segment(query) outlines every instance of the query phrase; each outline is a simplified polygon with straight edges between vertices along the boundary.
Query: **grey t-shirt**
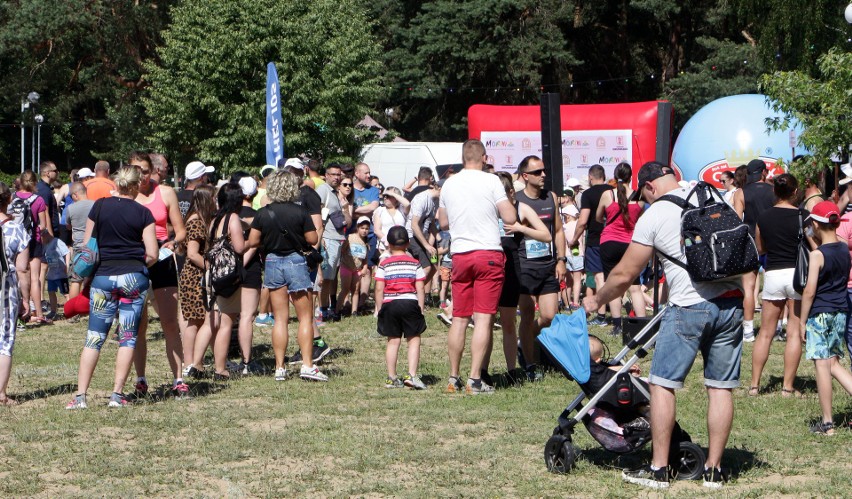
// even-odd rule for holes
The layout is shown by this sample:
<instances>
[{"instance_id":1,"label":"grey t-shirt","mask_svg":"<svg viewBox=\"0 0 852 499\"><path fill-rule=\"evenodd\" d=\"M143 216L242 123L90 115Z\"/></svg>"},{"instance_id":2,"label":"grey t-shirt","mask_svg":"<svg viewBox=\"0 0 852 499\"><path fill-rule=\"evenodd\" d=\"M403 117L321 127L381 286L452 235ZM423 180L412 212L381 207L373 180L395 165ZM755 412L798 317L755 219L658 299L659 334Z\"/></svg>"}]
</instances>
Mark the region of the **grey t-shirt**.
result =
<instances>
[{"instance_id":1,"label":"grey t-shirt","mask_svg":"<svg viewBox=\"0 0 852 499\"><path fill-rule=\"evenodd\" d=\"M72 242L75 249L81 248L84 239L87 219L90 211L95 201L86 199L86 200L77 201L68 206L66 217L67 223L71 225L72 229Z\"/></svg>"},{"instance_id":2,"label":"grey t-shirt","mask_svg":"<svg viewBox=\"0 0 852 499\"><path fill-rule=\"evenodd\" d=\"M316 188L316 193L319 195L322 207L328 209L329 216L325 223L323 235L323 239L336 240L341 241L345 239L345 227L340 231L337 230L331 220L331 214L337 212L343 212L336 192L327 184L323 184Z\"/></svg>"}]
</instances>

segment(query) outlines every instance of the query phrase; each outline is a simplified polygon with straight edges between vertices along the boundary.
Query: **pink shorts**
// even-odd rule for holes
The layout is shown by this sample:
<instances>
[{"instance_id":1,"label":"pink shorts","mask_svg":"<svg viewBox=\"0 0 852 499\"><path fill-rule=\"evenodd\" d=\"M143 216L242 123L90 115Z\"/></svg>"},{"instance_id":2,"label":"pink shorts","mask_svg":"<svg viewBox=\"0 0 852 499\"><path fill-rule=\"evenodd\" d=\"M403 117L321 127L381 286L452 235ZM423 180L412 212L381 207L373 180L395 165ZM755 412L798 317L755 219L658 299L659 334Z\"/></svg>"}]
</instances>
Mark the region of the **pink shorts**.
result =
<instances>
[{"instance_id":1,"label":"pink shorts","mask_svg":"<svg viewBox=\"0 0 852 499\"><path fill-rule=\"evenodd\" d=\"M343 276L353 276L357 277L358 270L351 270L341 265L339 269L340 275Z\"/></svg>"},{"instance_id":2,"label":"pink shorts","mask_svg":"<svg viewBox=\"0 0 852 499\"><path fill-rule=\"evenodd\" d=\"M473 313L496 314L504 279L505 256L502 251L484 250L478 250L465 253L457 253L453 255L452 283L453 309L453 315L460 317L470 317Z\"/></svg>"}]
</instances>

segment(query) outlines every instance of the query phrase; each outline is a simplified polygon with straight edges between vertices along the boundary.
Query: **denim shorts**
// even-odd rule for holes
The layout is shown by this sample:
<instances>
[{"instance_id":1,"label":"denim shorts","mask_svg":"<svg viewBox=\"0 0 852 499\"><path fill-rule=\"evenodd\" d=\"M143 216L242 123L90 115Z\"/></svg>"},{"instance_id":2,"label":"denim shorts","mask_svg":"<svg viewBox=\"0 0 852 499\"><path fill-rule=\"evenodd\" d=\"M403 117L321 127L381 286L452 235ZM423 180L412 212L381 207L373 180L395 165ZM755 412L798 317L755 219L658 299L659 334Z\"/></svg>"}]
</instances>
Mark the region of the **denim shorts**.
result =
<instances>
[{"instance_id":1,"label":"denim shorts","mask_svg":"<svg viewBox=\"0 0 852 499\"><path fill-rule=\"evenodd\" d=\"M287 287L289 292L295 292L308 290L312 289L312 282L310 278L309 271L304 257L298 253L294 253L285 256L275 255L267 255L265 262L264 286L272 291L283 287Z\"/></svg>"},{"instance_id":2,"label":"denim shorts","mask_svg":"<svg viewBox=\"0 0 852 499\"><path fill-rule=\"evenodd\" d=\"M703 356L705 385L709 387L729 389L739 387L743 331L743 298L719 298L685 307L669 304L662 318L650 372L649 382L659 386L675 389L682 388L699 350Z\"/></svg>"}]
</instances>

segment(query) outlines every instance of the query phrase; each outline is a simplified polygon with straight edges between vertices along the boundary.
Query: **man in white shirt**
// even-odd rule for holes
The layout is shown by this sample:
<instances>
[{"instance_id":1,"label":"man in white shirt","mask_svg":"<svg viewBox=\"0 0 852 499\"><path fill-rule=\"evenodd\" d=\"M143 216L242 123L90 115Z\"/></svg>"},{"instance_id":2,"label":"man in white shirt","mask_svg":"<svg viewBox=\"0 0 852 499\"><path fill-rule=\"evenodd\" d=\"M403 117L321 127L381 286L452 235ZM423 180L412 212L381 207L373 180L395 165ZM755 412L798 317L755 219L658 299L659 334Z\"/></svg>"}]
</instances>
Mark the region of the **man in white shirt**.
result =
<instances>
[{"instance_id":1,"label":"man in white shirt","mask_svg":"<svg viewBox=\"0 0 852 499\"><path fill-rule=\"evenodd\" d=\"M622 472L625 481L657 489L667 488L670 484L668 467L670 443L678 441L679 435L674 435L676 407L675 389L680 389L700 350L704 361L704 382L709 400L707 417L709 445L704 476L704 487L721 488L723 480L720 465L723 451L729 437L733 416L732 390L739 386L740 364L743 336L743 298L740 276L713 282L693 282L685 269L663 256L662 261L669 288L669 303L661 321L649 378L651 398L651 425L653 444L652 463L642 468ZM637 221L631 243L622 259L596 294L585 298L584 303L587 312L594 312L599 305L621 296L645 267L655 251L685 262L680 230L681 207L664 199L654 202L667 194L685 199L689 191L679 186L671 167L654 162L644 164L637 175L638 187L636 194L652 204Z\"/></svg>"},{"instance_id":2,"label":"man in white shirt","mask_svg":"<svg viewBox=\"0 0 852 499\"><path fill-rule=\"evenodd\" d=\"M445 182L440 194L438 216L441 228L449 231L452 239L451 250L453 257L452 284L453 306L453 319L448 338L448 349L450 364L450 373L447 392L458 392L463 389L470 394L493 393L494 388L481 381L481 367L492 336L493 320L496 312L504 278L505 257L501 246L498 220L502 219L506 225L516 222L516 213L498 177L482 172L485 161L485 148L481 141L472 138L463 144L463 170ZM466 385L459 378L460 363L465 343L465 332L472 315L474 319L474 331L471 346L471 373Z\"/></svg>"}]
</instances>

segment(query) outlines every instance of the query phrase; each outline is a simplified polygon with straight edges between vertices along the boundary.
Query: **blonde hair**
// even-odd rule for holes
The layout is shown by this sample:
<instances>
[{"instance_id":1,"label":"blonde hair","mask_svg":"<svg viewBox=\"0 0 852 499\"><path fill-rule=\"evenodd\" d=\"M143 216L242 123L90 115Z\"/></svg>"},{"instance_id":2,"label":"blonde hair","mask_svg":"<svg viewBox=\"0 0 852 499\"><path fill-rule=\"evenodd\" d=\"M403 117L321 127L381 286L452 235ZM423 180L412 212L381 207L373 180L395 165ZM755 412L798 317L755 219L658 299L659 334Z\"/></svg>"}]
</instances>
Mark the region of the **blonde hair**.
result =
<instances>
[{"instance_id":1,"label":"blonde hair","mask_svg":"<svg viewBox=\"0 0 852 499\"><path fill-rule=\"evenodd\" d=\"M286 171L278 170L267 179L267 196L271 202L279 202L284 203L289 202L293 202L299 199L300 194L299 189L301 185L301 179L296 175Z\"/></svg>"},{"instance_id":2,"label":"blonde hair","mask_svg":"<svg viewBox=\"0 0 852 499\"><path fill-rule=\"evenodd\" d=\"M23 191L34 193L38 180L38 178L34 172L30 170L27 170L22 173L19 178L20 188Z\"/></svg>"},{"instance_id":3,"label":"blonde hair","mask_svg":"<svg viewBox=\"0 0 852 499\"><path fill-rule=\"evenodd\" d=\"M128 195L133 193L138 190L141 177L141 172L139 168L134 166L124 166L119 169L114 178L114 182L119 193L123 195Z\"/></svg>"}]
</instances>

